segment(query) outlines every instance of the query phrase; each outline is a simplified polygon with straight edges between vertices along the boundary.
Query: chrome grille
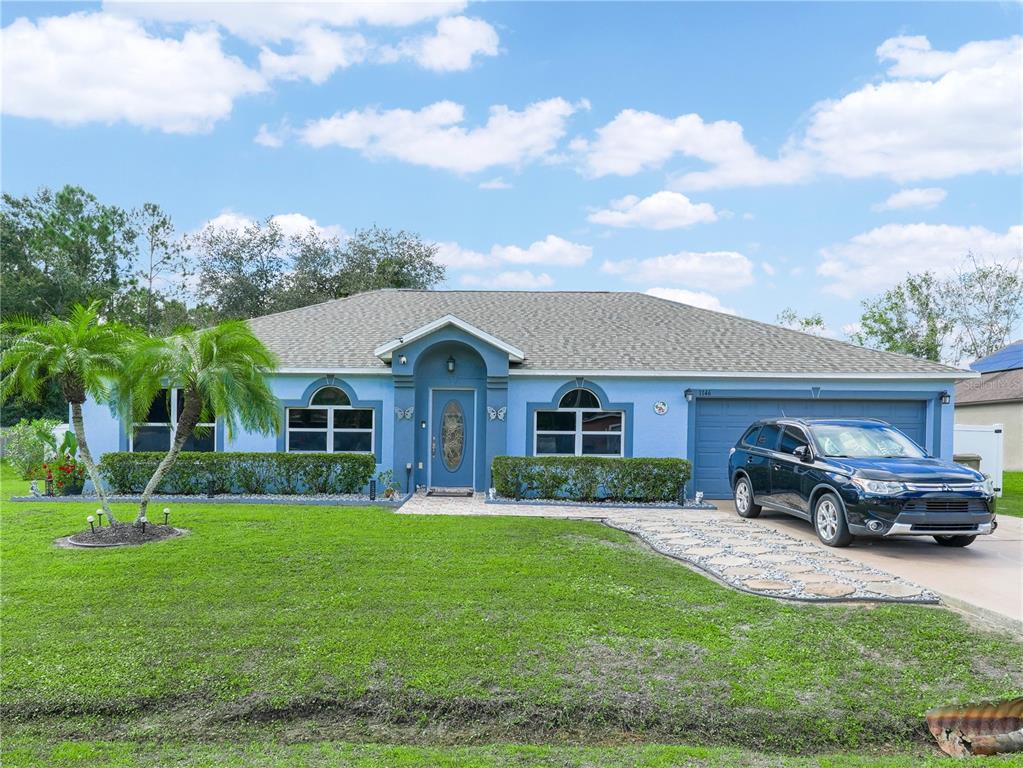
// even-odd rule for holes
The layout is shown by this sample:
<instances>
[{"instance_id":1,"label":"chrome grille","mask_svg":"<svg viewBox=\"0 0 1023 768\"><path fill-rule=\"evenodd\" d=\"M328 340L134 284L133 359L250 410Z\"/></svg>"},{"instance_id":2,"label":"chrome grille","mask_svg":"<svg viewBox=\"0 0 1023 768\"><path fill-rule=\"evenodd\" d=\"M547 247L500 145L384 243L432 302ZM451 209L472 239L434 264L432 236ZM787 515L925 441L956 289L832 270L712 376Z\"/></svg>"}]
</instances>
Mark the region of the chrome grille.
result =
<instances>
[{"instance_id":1,"label":"chrome grille","mask_svg":"<svg viewBox=\"0 0 1023 768\"><path fill-rule=\"evenodd\" d=\"M922 492L960 491L975 490L975 482L962 482L960 483L906 483L907 489L911 491Z\"/></svg>"},{"instance_id":2,"label":"chrome grille","mask_svg":"<svg viewBox=\"0 0 1023 768\"><path fill-rule=\"evenodd\" d=\"M945 497L943 498L931 498L910 500L903 506L903 512L948 513L988 513L987 503L981 498Z\"/></svg>"}]
</instances>

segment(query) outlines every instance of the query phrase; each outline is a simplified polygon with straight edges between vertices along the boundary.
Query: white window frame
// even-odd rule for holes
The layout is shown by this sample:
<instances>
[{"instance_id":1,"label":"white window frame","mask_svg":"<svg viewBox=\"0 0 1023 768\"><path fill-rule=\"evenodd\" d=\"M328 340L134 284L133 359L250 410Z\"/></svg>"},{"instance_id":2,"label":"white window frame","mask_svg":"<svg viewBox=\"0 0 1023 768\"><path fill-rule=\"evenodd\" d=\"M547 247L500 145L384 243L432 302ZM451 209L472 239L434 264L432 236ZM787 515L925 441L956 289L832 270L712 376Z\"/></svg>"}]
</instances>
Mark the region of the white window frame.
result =
<instances>
[{"instance_id":1,"label":"white window frame","mask_svg":"<svg viewBox=\"0 0 1023 768\"><path fill-rule=\"evenodd\" d=\"M306 453L330 453L375 454L375 432L376 408L352 405L312 405L312 401L321 390L329 387L337 389L341 388L328 385L319 389L310 396L309 405L288 407L285 414L285 452ZM370 448L366 451L337 451L333 449L334 442L333 437L335 432L358 433L370 433ZM298 427L290 428L290 413L294 410L328 410L328 418L326 427L322 428ZM326 432L326 451L293 450L290 447L290 435L292 431L298 432L321 433ZM349 410L369 411L371 415L371 423L369 428L334 428L334 416L336 411L351 411ZM351 397L345 394L351 404Z\"/></svg>"},{"instance_id":2,"label":"white window frame","mask_svg":"<svg viewBox=\"0 0 1023 768\"><path fill-rule=\"evenodd\" d=\"M134 433L138 427L169 427L169 438L166 450L169 450L174 441L178 419L178 409L177 405L179 388L165 388L160 391L169 391L169 416L170 422L132 422L131 427L128 431L128 446L129 452L135 452L134 445ZM217 452L217 422L201 422L196 424L196 428L206 427L211 429L213 438L213 452Z\"/></svg>"},{"instance_id":3,"label":"white window frame","mask_svg":"<svg viewBox=\"0 0 1023 768\"><path fill-rule=\"evenodd\" d=\"M533 412L533 456L581 456L620 457L624 456L626 424L626 415L624 410L609 408L557 408L541 408ZM612 413L619 414L621 418L621 428L615 431L584 432L582 428L582 420L585 413ZM620 448L618 453L606 454L582 453L583 435L594 435L611 436L616 435L620 437ZM539 454L537 450L538 439L539 435L574 435L574 454L550 453ZM538 414L550 412L575 413L575 430L538 430Z\"/></svg>"}]
</instances>

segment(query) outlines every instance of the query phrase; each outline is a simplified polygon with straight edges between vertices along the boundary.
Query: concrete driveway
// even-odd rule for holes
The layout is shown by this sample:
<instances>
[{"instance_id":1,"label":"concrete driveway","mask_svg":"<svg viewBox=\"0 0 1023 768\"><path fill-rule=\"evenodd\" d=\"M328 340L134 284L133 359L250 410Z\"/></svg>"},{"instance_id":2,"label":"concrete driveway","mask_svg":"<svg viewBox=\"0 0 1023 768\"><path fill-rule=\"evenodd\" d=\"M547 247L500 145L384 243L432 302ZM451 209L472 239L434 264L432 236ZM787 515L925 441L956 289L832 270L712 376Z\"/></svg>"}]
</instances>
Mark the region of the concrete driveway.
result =
<instances>
[{"instance_id":1,"label":"concrete driveway","mask_svg":"<svg viewBox=\"0 0 1023 768\"><path fill-rule=\"evenodd\" d=\"M932 590L950 606L1023 632L1023 518L1000 516L995 534L980 537L967 548L951 548L939 546L929 537L913 537L882 539L856 539L852 545L839 551L843 557L883 570ZM810 523L766 508L754 522L764 527L783 532L808 542L819 543ZM715 514L727 517L736 516L730 500L713 500L719 510Z\"/></svg>"}]
</instances>

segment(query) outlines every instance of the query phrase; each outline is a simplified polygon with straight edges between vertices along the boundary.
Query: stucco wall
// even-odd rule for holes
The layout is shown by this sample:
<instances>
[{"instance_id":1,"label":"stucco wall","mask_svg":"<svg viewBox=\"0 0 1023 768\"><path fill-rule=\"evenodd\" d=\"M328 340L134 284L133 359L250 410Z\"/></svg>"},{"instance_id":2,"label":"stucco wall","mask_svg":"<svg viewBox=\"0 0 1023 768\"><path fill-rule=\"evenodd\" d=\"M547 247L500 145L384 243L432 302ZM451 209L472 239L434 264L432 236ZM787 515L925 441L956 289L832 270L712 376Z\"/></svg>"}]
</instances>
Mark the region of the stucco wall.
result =
<instances>
[{"instance_id":1,"label":"stucco wall","mask_svg":"<svg viewBox=\"0 0 1023 768\"><path fill-rule=\"evenodd\" d=\"M952 458L954 407L940 405L940 393L955 391L952 381L848 381L797 379L657 379L604 376L582 379L582 386L591 385L606 406L626 406L626 454L633 456L689 456L688 434L691 406L684 397L688 388L699 396L897 398L907 397L927 400L927 449L943 457ZM470 372L480 394L477 416L478 438L485 444L486 454L478 450L477 488L488 484L490 459L498 454L532 454L532 427L529 408L553 405L559 392L578 383L572 376L507 375L507 368L490 359L495 351L485 345L472 344L486 366L485 374L476 361L459 368L454 378ZM437 360L446 360L449 345L470 342L460 332L450 331L402 350L408 357L405 369L378 375L339 375L334 377L361 402L375 404L380 429L375 447L379 471L395 465L396 479L404 486L405 464L413 462L412 435L424 441L420 422L429 415L423 395L427 382L412 374L420 353L438 352ZM116 419L106 407L87 402L84 415L94 456L127 447L126 439ZM271 386L282 402L282 424L285 404L301 400L324 374L282 374L272 377ZM282 451L281 438L241 432L228 441L219 424L218 448L241 451ZM498 408L507 403L505 421L487 419L486 405ZM416 406L414 419L396 421L395 407ZM430 373L430 379L443 383L448 375L439 369ZM1009 424L1009 417L976 416L980 424L993 419ZM654 403L664 401L669 408L663 416L654 412ZM1020 445L1020 408L1017 413L1015 445ZM422 444L415 456L415 463L424 459ZM426 482L416 467L415 482ZM396 429L403 439L395 442ZM1007 461L1010 438L1007 433ZM394 386L404 380L404 388Z\"/></svg>"},{"instance_id":2,"label":"stucco wall","mask_svg":"<svg viewBox=\"0 0 1023 768\"><path fill-rule=\"evenodd\" d=\"M1023 402L968 405L957 405L955 409L955 424L986 426L996 424L1003 424L1003 449L1004 471L1023 471Z\"/></svg>"}]
</instances>

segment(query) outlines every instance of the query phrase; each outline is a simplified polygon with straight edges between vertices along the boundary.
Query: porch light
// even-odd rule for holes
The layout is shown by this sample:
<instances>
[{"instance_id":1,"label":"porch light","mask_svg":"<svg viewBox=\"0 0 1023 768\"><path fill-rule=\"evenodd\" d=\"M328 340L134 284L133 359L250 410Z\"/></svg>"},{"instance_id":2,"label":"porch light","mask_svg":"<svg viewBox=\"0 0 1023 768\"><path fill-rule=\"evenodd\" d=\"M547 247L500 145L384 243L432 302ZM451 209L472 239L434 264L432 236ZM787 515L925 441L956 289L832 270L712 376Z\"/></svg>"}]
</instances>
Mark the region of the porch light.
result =
<instances>
[{"instance_id":1,"label":"porch light","mask_svg":"<svg viewBox=\"0 0 1023 768\"><path fill-rule=\"evenodd\" d=\"M449 356L447 363L447 369L449 373L453 373L455 370L455 366L456 362L453 356Z\"/></svg>"},{"instance_id":2,"label":"porch light","mask_svg":"<svg viewBox=\"0 0 1023 768\"><path fill-rule=\"evenodd\" d=\"M946 391L941 393L940 399L941 405L948 405L951 401L951 397L949 392Z\"/></svg>"},{"instance_id":3,"label":"porch light","mask_svg":"<svg viewBox=\"0 0 1023 768\"><path fill-rule=\"evenodd\" d=\"M685 400L688 402L692 402L694 397L693 390L691 389L685 389L684 394Z\"/></svg>"},{"instance_id":4,"label":"porch light","mask_svg":"<svg viewBox=\"0 0 1023 768\"><path fill-rule=\"evenodd\" d=\"M400 355L398 360L400 365L404 365L407 364L407 357L403 354L401 355Z\"/></svg>"}]
</instances>

